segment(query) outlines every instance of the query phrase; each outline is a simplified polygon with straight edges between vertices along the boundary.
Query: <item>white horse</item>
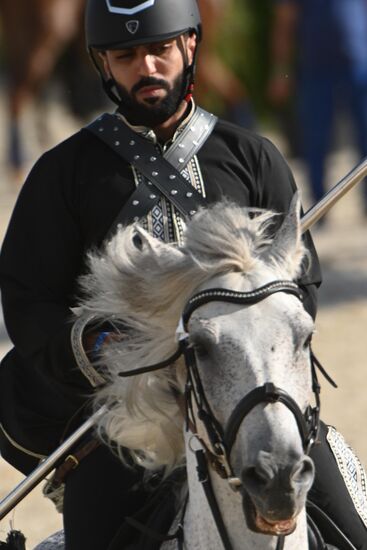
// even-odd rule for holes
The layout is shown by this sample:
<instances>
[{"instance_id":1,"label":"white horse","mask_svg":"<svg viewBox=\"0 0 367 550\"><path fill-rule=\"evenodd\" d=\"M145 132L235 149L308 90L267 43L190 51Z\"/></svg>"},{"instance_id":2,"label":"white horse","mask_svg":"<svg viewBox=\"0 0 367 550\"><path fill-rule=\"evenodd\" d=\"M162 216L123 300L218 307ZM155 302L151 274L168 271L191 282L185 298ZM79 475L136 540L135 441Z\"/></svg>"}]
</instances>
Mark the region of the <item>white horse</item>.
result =
<instances>
[{"instance_id":1,"label":"white horse","mask_svg":"<svg viewBox=\"0 0 367 550\"><path fill-rule=\"evenodd\" d=\"M228 203L222 203L197 213L186 229L183 247L165 244L151 237L137 225L120 230L101 254L90 254L90 273L81 281L88 296L81 305L82 314L94 313L100 320L127 327L105 349L102 361L108 382L96 397L96 407L106 403L109 411L98 428L121 446L129 448L136 461L151 470L166 468L169 472L186 461L189 495L184 520L184 547L191 550L222 550L225 537L229 539L227 548L246 550L262 550L280 547L280 535L285 537L285 550L308 549L305 507L305 498L314 478L314 465L305 450L309 442L303 415L312 400L312 384L309 343L314 329L313 320L303 308L300 292L295 284L306 256L301 237L298 200L294 200L289 212L275 236L271 233L278 216L269 212L244 209ZM194 450L197 446L204 448L209 462L209 474L223 524L218 526L197 475ZM185 355L160 370L138 370L176 356L178 345ZM189 430L185 430L184 403L189 391Z\"/></svg>"},{"instance_id":2,"label":"white horse","mask_svg":"<svg viewBox=\"0 0 367 550\"><path fill-rule=\"evenodd\" d=\"M307 453L313 435L303 417L312 399L312 380L309 343L314 329L313 320L304 309L299 289L295 283L307 258L300 231L299 203L296 198L275 237L271 232L278 215L224 203L199 211L188 225L183 246L165 244L151 237L136 224L120 230L102 254L90 254L90 273L81 280L88 297L81 303L81 315L94 313L100 321L109 321L116 326L117 334L105 349L101 362L108 382L96 396L96 407L107 404L108 412L99 424L100 431L118 444L131 450L132 458L149 470L172 470L186 463L189 496L184 515L184 548L191 550L268 550L282 547L286 550L308 550L305 499L314 477L314 466ZM217 505L217 519L212 518L215 503L210 506L197 473L197 448L205 450L204 459ZM126 328L118 332L120 324ZM177 546L164 544L162 548Z\"/></svg>"}]
</instances>

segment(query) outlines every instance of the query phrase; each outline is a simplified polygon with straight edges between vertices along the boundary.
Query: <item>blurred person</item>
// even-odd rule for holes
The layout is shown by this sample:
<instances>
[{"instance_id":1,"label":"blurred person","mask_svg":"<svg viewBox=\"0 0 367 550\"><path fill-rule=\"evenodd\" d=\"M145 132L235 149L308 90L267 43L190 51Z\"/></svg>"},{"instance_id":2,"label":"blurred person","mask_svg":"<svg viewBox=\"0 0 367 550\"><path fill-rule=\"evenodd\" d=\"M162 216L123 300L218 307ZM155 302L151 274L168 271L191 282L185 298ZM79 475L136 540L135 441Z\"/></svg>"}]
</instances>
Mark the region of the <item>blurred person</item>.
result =
<instances>
[{"instance_id":1,"label":"blurred person","mask_svg":"<svg viewBox=\"0 0 367 550\"><path fill-rule=\"evenodd\" d=\"M240 79L226 64L220 57L217 51L224 19L228 16L228 12L233 9L232 0L198 0L203 26L203 39L198 60L196 82L196 96L199 102L205 105L207 96L213 92L223 104L223 116L232 122L244 127L253 128L255 124L255 118L250 103L245 85Z\"/></svg>"},{"instance_id":2,"label":"blurred person","mask_svg":"<svg viewBox=\"0 0 367 550\"><path fill-rule=\"evenodd\" d=\"M188 151L189 157L178 159L181 174L191 188L186 197L198 193L209 204L228 198L240 205L270 209L285 214L296 190L295 181L283 157L270 141L248 130L216 118L200 109L192 98L197 49L201 36L201 22L196 0L157 0L153 3L136 4L133 20L130 15L131 3L127 0L88 0L86 26L87 44L107 94L116 104L111 131L111 147L100 139L108 133L99 121L96 133L84 128L42 155L32 169L21 191L4 240L0 257L0 281L5 323L14 347L3 359L0 369L0 444L2 457L26 475L88 416L93 395L104 382L102 367L98 366L98 351L113 335L114 326L96 327L91 316L74 318L70 310L78 305L79 278L87 268L86 251L102 246L120 218L122 208L157 239L178 244L182 241L185 218L170 201L171 192L161 193L153 184L160 170L151 171L148 179L137 164L140 154L125 159L124 153L139 144L139 151L153 146L155 156L148 156L155 167L160 164L162 156L178 149ZM146 504L150 494L143 482L141 468L131 469L122 464L108 446L101 443L79 462L72 461L74 468L66 476L63 509L66 550L101 550L107 548L127 516L134 515ZM326 506L361 550L367 535L340 474L326 439L328 428L322 423L319 440L312 453L316 466L316 491L325 497ZM309 252L309 263L297 282L303 292L305 309L314 319L317 309L317 288L321 282L319 263L310 234L303 236ZM207 122L201 127L200 141L192 140L192 132L198 131L201 116ZM146 189L149 195L137 201L136 195ZM115 132L132 136L119 142ZM140 201L148 206L139 211ZM168 184L166 180L160 180L161 188ZM174 508L166 498L172 515Z\"/></svg>"},{"instance_id":3,"label":"blurred person","mask_svg":"<svg viewBox=\"0 0 367 550\"><path fill-rule=\"evenodd\" d=\"M343 108L347 108L354 126L357 146L361 157L367 157L367 0L273 0L274 8L274 16L271 47L271 75L268 88L268 96L274 107L281 108L289 100L294 100L297 130L300 141L299 148L307 170L313 201L319 201L325 193L325 161L331 145L334 118ZM365 181L363 192L364 211L367 216L367 185Z\"/></svg>"}]
</instances>

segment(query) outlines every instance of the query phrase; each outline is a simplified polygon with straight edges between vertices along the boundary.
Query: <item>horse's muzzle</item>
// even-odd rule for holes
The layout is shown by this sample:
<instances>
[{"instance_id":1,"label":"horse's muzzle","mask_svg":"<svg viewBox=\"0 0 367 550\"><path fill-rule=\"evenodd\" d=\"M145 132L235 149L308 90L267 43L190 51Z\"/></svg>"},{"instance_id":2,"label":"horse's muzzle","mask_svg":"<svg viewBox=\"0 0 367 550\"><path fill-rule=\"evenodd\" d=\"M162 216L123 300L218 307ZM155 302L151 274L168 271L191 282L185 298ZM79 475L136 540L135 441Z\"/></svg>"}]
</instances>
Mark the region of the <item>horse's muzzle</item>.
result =
<instances>
[{"instance_id":1,"label":"horse's muzzle","mask_svg":"<svg viewBox=\"0 0 367 550\"><path fill-rule=\"evenodd\" d=\"M276 461L274 455L261 451L254 466L244 469L241 476L243 487L243 507L248 527L254 531L274 535L287 535L293 532L296 527L296 518L300 510L304 507L307 493L311 486L314 478L314 466L312 460L306 455L296 461L285 465L284 461Z\"/></svg>"}]
</instances>

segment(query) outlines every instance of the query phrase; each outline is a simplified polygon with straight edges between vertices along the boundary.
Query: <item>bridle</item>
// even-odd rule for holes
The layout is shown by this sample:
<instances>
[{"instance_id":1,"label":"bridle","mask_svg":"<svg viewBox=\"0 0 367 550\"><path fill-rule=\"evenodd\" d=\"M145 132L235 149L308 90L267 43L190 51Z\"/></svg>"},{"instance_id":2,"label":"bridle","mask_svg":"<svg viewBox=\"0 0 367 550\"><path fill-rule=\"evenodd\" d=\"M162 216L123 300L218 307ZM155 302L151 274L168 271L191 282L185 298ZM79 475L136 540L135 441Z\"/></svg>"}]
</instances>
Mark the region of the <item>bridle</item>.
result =
<instances>
[{"instance_id":1,"label":"bridle","mask_svg":"<svg viewBox=\"0 0 367 550\"><path fill-rule=\"evenodd\" d=\"M208 462L216 472L229 483L230 487L236 492L242 485L241 479L234 476L230 460L230 454L240 427L246 416L258 405L264 403L282 403L293 413L301 436L304 452L308 455L317 438L320 412L320 386L317 379L316 366L333 383L313 354L310 348L312 379L312 387L315 398L315 407L308 406L304 414L295 401L287 392L270 382L255 388L243 397L234 408L225 427L221 426L213 413L206 397L197 366L194 348L189 341L188 324L192 313L202 305L215 301L227 302L243 305L251 305L256 304L277 292L284 292L295 296L302 301L303 296L298 285L291 281L277 280L249 292L240 292L227 289L215 288L204 290L191 297L184 308L181 323L181 335L177 351L167 359L157 364L119 373L123 378L155 371L170 365L183 354L187 371L187 378L183 402L178 398L180 406L185 409L186 429L199 439L203 449L195 452L197 457L199 480L203 485L211 510L225 549L230 550L232 547L219 509L212 490L207 466ZM207 435L207 442L198 436L197 419L201 422ZM279 536L277 550L281 550L284 545L284 536Z\"/></svg>"},{"instance_id":2,"label":"bridle","mask_svg":"<svg viewBox=\"0 0 367 550\"><path fill-rule=\"evenodd\" d=\"M195 353L188 340L188 335L183 339L184 347L184 352L188 374L188 379L186 391L186 400L189 404L194 396L197 408L197 416L204 424L212 446L221 456L225 449L225 454L229 456L241 424L254 407L262 403L282 403L294 414L300 433L304 450L308 454L317 436L319 421L320 399L319 400L320 387L318 383L313 359L311 362L313 389L315 396L316 407L308 407L304 415L293 398L285 391L270 382L254 389L242 398L235 407L224 429L215 418L207 401L196 364ZM289 281L275 281L249 292L240 292L224 289L208 289L193 296L189 301L183 313L183 326L186 331L191 314L200 306L213 301L221 301L245 305L252 305L257 303L277 292L284 292L295 295L301 301L303 296L297 284ZM190 414L192 423L194 420Z\"/></svg>"}]
</instances>

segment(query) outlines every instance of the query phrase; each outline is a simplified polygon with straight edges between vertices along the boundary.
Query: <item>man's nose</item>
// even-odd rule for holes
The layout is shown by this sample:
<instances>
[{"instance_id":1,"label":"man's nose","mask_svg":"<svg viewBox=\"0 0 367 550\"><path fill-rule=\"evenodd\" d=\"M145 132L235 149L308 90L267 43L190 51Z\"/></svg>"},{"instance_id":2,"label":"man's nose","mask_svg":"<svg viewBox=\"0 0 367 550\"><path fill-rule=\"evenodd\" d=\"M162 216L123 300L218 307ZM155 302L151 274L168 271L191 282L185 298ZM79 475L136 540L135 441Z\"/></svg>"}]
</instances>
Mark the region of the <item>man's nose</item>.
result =
<instances>
[{"instance_id":1,"label":"man's nose","mask_svg":"<svg viewBox=\"0 0 367 550\"><path fill-rule=\"evenodd\" d=\"M156 60L155 56L150 54L147 54L142 56L140 60L139 71L142 77L143 76L149 76L153 75L156 71Z\"/></svg>"}]
</instances>

